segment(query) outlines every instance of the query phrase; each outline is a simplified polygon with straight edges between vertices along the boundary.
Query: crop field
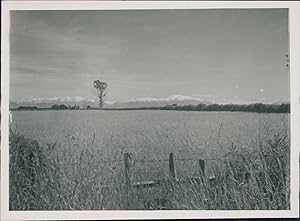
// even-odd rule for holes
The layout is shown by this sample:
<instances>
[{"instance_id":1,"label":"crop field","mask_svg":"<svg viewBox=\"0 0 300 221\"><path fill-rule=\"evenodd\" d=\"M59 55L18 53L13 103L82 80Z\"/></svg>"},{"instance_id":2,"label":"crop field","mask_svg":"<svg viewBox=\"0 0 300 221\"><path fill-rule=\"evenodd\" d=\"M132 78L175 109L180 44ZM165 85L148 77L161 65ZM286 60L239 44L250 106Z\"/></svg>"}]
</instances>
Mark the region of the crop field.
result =
<instances>
[{"instance_id":1,"label":"crop field","mask_svg":"<svg viewBox=\"0 0 300 221\"><path fill-rule=\"evenodd\" d=\"M289 114L270 114L218 112L155 111L107 111L87 110L85 111L13 111L13 122L11 126L10 145L10 209L15 210L47 209L51 210L96 209L219 209L289 209ZM174 154L177 179L200 176L197 159L205 160L206 180L196 184L188 183L178 184L167 182L158 187L125 190L123 153L130 153L130 166L132 182L167 179L168 175L168 157L170 152ZM23 175L15 174L21 169ZM245 174L249 174L249 178L245 178Z\"/></svg>"}]
</instances>

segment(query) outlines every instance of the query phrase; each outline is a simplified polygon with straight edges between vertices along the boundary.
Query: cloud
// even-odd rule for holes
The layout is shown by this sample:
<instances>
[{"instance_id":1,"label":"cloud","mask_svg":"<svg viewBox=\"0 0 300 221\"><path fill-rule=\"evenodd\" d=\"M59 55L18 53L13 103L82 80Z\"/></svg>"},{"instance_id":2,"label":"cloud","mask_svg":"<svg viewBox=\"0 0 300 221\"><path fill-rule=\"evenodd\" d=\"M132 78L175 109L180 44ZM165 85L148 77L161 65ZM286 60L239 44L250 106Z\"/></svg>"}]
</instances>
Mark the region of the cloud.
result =
<instances>
[{"instance_id":1,"label":"cloud","mask_svg":"<svg viewBox=\"0 0 300 221\"><path fill-rule=\"evenodd\" d=\"M263 87L268 98L284 97L288 95L288 79L282 56L286 53L288 36L284 28L288 18L286 9L270 9L266 10L224 10L178 10L134 11L16 11L12 12L11 35L11 96L18 99L32 97L38 95L46 97L63 97L77 94L83 97L92 97L91 81L98 79L109 82L109 96L116 100L126 100L138 96L147 98L157 97L166 99L169 94L183 94L190 95L213 94L231 100L234 96L237 90L234 85L239 85L239 98L248 100ZM268 84L272 80L272 85Z\"/></svg>"}]
</instances>

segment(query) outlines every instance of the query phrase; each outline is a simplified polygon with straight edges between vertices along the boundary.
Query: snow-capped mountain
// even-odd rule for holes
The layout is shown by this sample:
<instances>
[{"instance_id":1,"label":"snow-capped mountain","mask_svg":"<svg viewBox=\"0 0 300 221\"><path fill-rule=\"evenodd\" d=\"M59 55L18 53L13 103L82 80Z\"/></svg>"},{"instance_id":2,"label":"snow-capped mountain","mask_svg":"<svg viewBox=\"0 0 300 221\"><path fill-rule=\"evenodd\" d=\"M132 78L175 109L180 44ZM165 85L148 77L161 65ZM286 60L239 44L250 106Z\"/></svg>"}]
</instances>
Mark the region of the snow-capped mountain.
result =
<instances>
[{"instance_id":1,"label":"snow-capped mountain","mask_svg":"<svg viewBox=\"0 0 300 221\"><path fill-rule=\"evenodd\" d=\"M149 107L155 107L168 105L175 104L180 105L197 104L202 103L209 104L212 102L205 101L199 98L195 97L180 95L172 95L165 98L150 98L152 97L144 98L138 98L130 99L126 101L116 101L118 102L110 101L105 101L105 108L126 108ZM79 106L84 108L88 106L94 107L98 107L98 99L88 99L77 96L75 97L69 97L61 98L57 97L51 98L34 98L28 101L15 102L13 101L10 102L10 108L16 108L20 106L29 106L46 107L50 107L55 104L75 105L79 105Z\"/></svg>"},{"instance_id":2,"label":"snow-capped mountain","mask_svg":"<svg viewBox=\"0 0 300 221\"><path fill-rule=\"evenodd\" d=\"M202 99L195 97L180 95L172 95L166 98L139 98L131 99L125 102L171 102L176 101L189 101L187 100L194 101L202 101Z\"/></svg>"},{"instance_id":3,"label":"snow-capped mountain","mask_svg":"<svg viewBox=\"0 0 300 221\"><path fill-rule=\"evenodd\" d=\"M81 107L94 106L98 105L98 104L97 100L92 99L88 99L77 96L73 97L66 97L62 98L58 97L48 98L50 97L42 98L35 98L25 101L16 101L18 102L12 101L10 103L10 108L16 108L20 106L36 106L42 108L48 108L56 104L60 105L61 104L73 106L74 105L78 105Z\"/></svg>"},{"instance_id":4,"label":"snow-capped mountain","mask_svg":"<svg viewBox=\"0 0 300 221\"><path fill-rule=\"evenodd\" d=\"M181 105L186 105L203 103L206 104L211 104L211 102L206 101L200 98L188 96L180 95L171 95L171 96L164 98L138 98L132 99L122 102L117 102L112 106L119 108L143 107L155 107L169 105L176 104L180 106Z\"/></svg>"},{"instance_id":5,"label":"snow-capped mountain","mask_svg":"<svg viewBox=\"0 0 300 221\"><path fill-rule=\"evenodd\" d=\"M61 98L57 97L51 98L33 98L31 101L34 103L51 102L74 102L76 103L85 101L94 102L96 101L93 99L86 99L82 97L76 96L74 97L67 97Z\"/></svg>"},{"instance_id":6,"label":"snow-capped mountain","mask_svg":"<svg viewBox=\"0 0 300 221\"><path fill-rule=\"evenodd\" d=\"M287 100L282 100L275 102L274 102L270 104L279 105L284 104L288 104L291 102Z\"/></svg>"}]
</instances>

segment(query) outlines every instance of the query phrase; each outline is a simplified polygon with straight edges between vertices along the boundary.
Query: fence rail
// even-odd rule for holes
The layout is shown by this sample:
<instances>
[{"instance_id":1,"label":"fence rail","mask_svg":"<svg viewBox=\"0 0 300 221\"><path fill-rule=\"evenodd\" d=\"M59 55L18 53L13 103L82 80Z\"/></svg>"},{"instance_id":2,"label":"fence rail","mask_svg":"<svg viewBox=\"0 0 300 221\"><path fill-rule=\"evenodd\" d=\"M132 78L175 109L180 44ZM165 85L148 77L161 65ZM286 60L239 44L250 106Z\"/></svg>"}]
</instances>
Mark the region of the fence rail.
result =
<instances>
[{"instance_id":1,"label":"fence rail","mask_svg":"<svg viewBox=\"0 0 300 221\"><path fill-rule=\"evenodd\" d=\"M132 156L132 154L126 153L124 154L128 154L128 156L131 160L129 161L133 161L136 163L150 163L163 162L167 162L170 160L168 159L134 159ZM105 159L98 161L102 164L119 163L124 163L124 159L117 159L113 160ZM187 158L174 158L174 161L196 161L200 159L199 157L191 157ZM215 160L223 161L225 160L223 156L219 158L203 158L203 160L208 161L217 161Z\"/></svg>"}]
</instances>

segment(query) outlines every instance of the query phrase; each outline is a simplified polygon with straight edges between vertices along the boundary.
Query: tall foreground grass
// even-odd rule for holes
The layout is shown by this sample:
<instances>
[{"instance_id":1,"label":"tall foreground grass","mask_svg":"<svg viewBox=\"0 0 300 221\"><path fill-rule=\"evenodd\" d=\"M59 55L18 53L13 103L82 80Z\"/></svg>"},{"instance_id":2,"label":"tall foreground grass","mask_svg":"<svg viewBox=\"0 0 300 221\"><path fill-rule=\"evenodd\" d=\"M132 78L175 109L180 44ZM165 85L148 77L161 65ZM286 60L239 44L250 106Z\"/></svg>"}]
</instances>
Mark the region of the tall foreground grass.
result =
<instances>
[{"instance_id":1,"label":"tall foreground grass","mask_svg":"<svg viewBox=\"0 0 300 221\"><path fill-rule=\"evenodd\" d=\"M213 176L208 175L202 180L191 178L179 183L168 181L168 174L163 174L166 180L159 187L142 189L131 188L127 193L124 179L122 155L116 157L115 161L104 162L89 149L80 149L76 151L72 146L60 146L56 143L43 146L36 141L25 137L11 130L10 135L10 157L9 172L10 210L92 210L153 209L215 209L232 210L236 209L245 210L263 209L268 210L289 209L290 182L289 177L289 140L286 134L275 133L267 137L258 137L255 147L245 148L234 143L229 146L227 152L223 158L215 162L218 166L213 169ZM150 172L154 173L166 165L152 162L152 168ZM142 177L150 174L141 174L143 170L133 170L132 176ZM131 164L132 169L139 166Z\"/></svg>"}]
</instances>

